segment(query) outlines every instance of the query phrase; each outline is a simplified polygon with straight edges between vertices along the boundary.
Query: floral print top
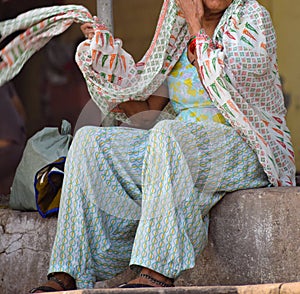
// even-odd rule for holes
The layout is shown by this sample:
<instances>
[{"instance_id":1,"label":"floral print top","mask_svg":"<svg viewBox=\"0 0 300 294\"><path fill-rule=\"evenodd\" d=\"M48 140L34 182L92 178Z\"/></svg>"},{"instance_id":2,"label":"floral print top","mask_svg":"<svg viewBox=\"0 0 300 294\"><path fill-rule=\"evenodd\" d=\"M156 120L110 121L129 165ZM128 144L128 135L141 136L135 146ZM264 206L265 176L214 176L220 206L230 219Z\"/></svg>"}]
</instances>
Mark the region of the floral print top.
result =
<instances>
[{"instance_id":1,"label":"floral print top","mask_svg":"<svg viewBox=\"0 0 300 294\"><path fill-rule=\"evenodd\" d=\"M178 61L167 79L167 81L171 103L177 115L176 119L189 122L199 122L208 120L229 125L223 116L211 100L207 92L203 86L198 75L196 68L189 63L187 56L187 50L185 50L182 55L179 61Z\"/></svg>"}]
</instances>

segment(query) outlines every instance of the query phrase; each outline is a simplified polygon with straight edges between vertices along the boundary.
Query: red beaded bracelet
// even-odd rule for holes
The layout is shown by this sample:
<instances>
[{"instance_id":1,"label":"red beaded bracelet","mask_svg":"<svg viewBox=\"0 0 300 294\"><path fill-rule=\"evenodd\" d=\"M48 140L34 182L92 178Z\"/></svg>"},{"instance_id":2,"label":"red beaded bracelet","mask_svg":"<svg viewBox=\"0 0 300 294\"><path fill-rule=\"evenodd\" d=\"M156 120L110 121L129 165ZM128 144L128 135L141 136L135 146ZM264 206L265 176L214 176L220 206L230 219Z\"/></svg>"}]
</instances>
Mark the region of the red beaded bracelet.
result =
<instances>
[{"instance_id":1,"label":"red beaded bracelet","mask_svg":"<svg viewBox=\"0 0 300 294\"><path fill-rule=\"evenodd\" d=\"M193 55L195 54L196 46L196 37L192 39L188 46L188 48Z\"/></svg>"},{"instance_id":2,"label":"red beaded bracelet","mask_svg":"<svg viewBox=\"0 0 300 294\"><path fill-rule=\"evenodd\" d=\"M196 35L192 35L189 40L187 44L188 47L189 45L196 37Z\"/></svg>"},{"instance_id":3,"label":"red beaded bracelet","mask_svg":"<svg viewBox=\"0 0 300 294\"><path fill-rule=\"evenodd\" d=\"M202 29L204 28L200 29L199 33L195 35L192 35L187 45L190 52L194 55L196 50L196 47L197 37L204 37L205 39L205 41L208 37L204 29Z\"/></svg>"}]
</instances>

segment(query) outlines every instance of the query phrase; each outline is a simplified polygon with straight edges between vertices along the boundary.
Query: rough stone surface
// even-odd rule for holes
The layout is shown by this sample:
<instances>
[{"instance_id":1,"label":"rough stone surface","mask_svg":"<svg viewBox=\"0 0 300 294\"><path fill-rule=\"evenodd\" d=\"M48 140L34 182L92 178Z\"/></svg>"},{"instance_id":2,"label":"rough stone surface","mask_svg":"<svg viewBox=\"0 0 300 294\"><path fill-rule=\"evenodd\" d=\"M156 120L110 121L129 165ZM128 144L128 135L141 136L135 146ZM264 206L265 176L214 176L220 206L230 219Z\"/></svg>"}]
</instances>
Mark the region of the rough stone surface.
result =
<instances>
[{"instance_id":1,"label":"rough stone surface","mask_svg":"<svg viewBox=\"0 0 300 294\"><path fill-rule=\"evenodd\" d=\"M212 211L208 245L204 252L197 260L195 268L187 271L181 275L175 284L183 286L240 285L295 282L300 281L300 213L300 187L290 188L271 188L248 190L228 194ZM19 293L25 293L31 288L43 283L45 278L56 227L56 218L43 219L36 213L24 213L3 208L3 204L0 200L0 263L0 293L4 294ZM97 287L112 287L130 279L134 275L130 270L112 280L97 283ZM226 293L224 292L173 292L177 293ZM240 293L279 293L277 292L249 292L249 290ZM187 288L176 288L176 291L186 291ZM98 293L96 292L87 292L77 291L77 293ZM287 288L285 293L294 293ZM165 293L160 290L152 293Z\"/></svg>"},{"instance_id":2,"label":"rough stone surface","mask_svg":"<svg viewBox=\"0 0 300 294\"><path fill-rule=\"evenodd\" d=\"M183 274L178 282L183 285L239 285L273 283L290 282L300 281L300 193L300 187L284 188L270 188L239 191L228 195L212 210L208 246L197 262L196 268Z\"/></svg>"},{"instance_id":3,"label":"rough stone surface","mask_svg":"<svg viewBox=\"0 0 300 294\"><path fill-rule=\"evenodd\" d=\"M12 211L8 209L0 209L0 293L5 294L26 293L38 283L42 283L45 279L47 272L51 248L54 240L56 225L56 219L42 219L36 212L29 212L23 213L16 211Z\"/></svg>"}]
</instances>

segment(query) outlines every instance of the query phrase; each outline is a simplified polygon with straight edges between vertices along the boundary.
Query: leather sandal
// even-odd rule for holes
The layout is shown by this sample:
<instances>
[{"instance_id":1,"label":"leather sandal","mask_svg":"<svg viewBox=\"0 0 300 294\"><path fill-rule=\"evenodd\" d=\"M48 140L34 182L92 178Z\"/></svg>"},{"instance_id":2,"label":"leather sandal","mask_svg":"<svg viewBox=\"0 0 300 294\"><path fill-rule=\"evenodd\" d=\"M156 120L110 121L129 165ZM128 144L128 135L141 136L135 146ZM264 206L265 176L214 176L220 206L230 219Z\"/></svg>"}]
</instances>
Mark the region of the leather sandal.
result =
<instances>
[{"instance_id":1,"label":"leather sandal","mask_svg":"<svg viewBox=\"0 0 300 294\"><path fill-rule=\"evenodd\" d=\"M36 293L36 291L51 292L58 292L63 291L74 290L77 288L73 289L68 289L62 281L57 278L56 278L54 274L50 274L48 277L49 282L50 281L54 281L60 288L61 289L54 288L50 286L41 286L31 289L29 293Z\"/></svg>"},{"instance_id":2,"label":"leather sandal","mask_svg":"<svg viewBox=\"0 0 300 294\"><path fill-rule=\"evenodd\" d=\"M142 273L141 274L140 272L139 277L141 277L148 280L152 283L160 287L174 287L174 279L169 279L171 283L170 284L156 279L150 275Z\"/></svg>"}]
</instances>

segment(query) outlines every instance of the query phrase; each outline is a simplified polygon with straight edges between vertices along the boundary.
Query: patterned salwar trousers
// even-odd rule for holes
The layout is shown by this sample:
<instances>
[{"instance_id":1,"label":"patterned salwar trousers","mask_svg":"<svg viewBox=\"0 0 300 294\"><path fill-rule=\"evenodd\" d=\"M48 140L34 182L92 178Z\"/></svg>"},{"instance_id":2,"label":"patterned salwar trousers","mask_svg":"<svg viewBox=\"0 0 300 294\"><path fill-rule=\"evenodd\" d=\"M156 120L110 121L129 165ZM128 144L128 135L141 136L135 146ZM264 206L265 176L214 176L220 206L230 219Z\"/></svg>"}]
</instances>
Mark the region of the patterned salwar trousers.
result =
<instances>
[{"instance_id":1,"label":"patterned salwar trousers","mask_svg":"<svg viewBox=\"0 0 300 294\"><path fill-rule=\"evenodd\" d=\"M74 277L78 288L92 288L97 280L109 279L126 269L129 265L134 269L149 268L171 278L177 278L182 271L194 267L196 258L203 250L207 242L210 209L228 192L248 188L268 186L268 180L255 154L245 141L230 127L222 124L209 122L187 123L174 120L166 120L158 123L150 130L144 130L122 127L103 128L99 127L84 127L77 132L69 152L65 168L65 175L59 214L57 232L51 257L49 272L65 272Z\"/></svg>"}]
</instances>

